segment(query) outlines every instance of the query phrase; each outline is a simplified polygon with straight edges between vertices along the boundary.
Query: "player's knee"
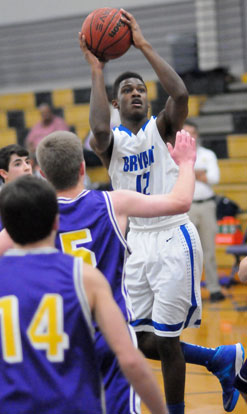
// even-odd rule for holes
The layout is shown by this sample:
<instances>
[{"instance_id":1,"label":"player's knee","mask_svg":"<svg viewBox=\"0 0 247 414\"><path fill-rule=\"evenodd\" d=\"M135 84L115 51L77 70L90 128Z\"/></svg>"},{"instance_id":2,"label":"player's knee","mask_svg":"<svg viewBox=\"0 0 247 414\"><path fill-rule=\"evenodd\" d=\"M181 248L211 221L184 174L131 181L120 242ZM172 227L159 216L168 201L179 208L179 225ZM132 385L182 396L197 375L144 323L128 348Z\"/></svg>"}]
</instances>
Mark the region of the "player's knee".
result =
<instances>
[{"instance_id":1,"label":"player's knee","mask_svg":"<svg viewBox=\"0 0 247 414\"><path fill-rule=\"evenodd\" d=\"M137 334L138 344L138 348L142 351L146 358L157 360L160 360L159 353L157 348L157 344L155 336L153 333L145 332L138 332Z\"/></svg>"},{"instance_id":2,"label":"player's knee","mask_svg":"<svg viewBox=\"0 0 247 414\"><path fill-rule=\"evenodd\" d=\"M179 337L174 338L168 337L161 337L157 336L156 338L157 344L157 348L160 355L161 360L166 361L171 361L177 358L183 358L183 355L181 349Z\"/></svg>"}]
</instances>

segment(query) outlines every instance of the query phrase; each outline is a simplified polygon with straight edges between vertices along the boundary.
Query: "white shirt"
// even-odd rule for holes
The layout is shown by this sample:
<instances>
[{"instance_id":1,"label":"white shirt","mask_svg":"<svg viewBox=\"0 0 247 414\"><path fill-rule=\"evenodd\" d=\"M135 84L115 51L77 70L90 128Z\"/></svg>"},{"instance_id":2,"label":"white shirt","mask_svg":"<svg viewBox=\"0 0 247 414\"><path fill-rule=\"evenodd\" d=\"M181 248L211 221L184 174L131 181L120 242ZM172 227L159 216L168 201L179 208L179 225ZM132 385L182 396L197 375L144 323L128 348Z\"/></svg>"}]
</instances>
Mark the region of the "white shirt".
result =
<instances>
[{"instance_id":1,"label":"white shirt","mask_svg":"<svg viewBox=\"0 0 247 414\"><path fill-rule=\"evenodd\" d=\"M195 186L195 190L193 200L202 200L207 199L215 195L211 185L215 185L219 182L220 176L220 172L216 155L213 151L205 148L201 146L197 146L197 156L195 166L195 170L206 170L207 183L196 180Z\"/></svg>"}]
</instances>

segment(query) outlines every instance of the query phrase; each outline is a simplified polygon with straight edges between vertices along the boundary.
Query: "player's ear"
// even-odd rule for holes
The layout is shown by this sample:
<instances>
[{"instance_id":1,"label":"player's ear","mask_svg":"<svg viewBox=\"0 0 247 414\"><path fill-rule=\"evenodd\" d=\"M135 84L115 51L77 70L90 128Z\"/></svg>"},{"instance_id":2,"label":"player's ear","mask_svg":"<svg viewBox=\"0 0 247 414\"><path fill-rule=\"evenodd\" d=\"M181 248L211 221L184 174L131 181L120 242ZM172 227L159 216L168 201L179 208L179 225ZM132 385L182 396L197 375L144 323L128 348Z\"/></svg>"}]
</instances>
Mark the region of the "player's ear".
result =
<instances>
[{"instance_id":1,"label":"player's ear","mask_svg":"<svg viewBox=\"0 0 247 414\"><path fill-rule=\"evenodd\" d=\"M6 170L2 169L0 169L0 175L4 180L5 181L8 176L8 172Z\"/></svg>"},{"instance_id":2,"label":"player's ear","mask_svg":"<svg viewBox=\"0 0 247 414\"><path fill-rule=\"evenodd\" d=\"M118 101L114 99L113 101L112 99L112 104L113 108L118 109L119 109Z\"/></svg>"},{"instance_id":3,"label":"player's ear","mask_svg":"<svg viewBox=\"0 0 247 414\"><path fill-rule=\"evenodd\" d=\"M52 230L56 231L57 232L59 228L59 214L56 214L52 228Z\"/></svg>"},{"instance_id":4,"label":"player's ear","mask_svg":"<svg viewBox=\"0 0 247 414\"><path fill-rule=\"evenodd\" d=\"M86 169L85 165L85 161L84 160L81 164L80 169L80 175L83 176L85 175L85 169Z\"/></svg>"},{"instance_id":5,"label":"player's ear","mask_svg":"<svg viewBox=\"0 0 247 414\"><path fill-rule=\"evenodd\" d=\"M43 178L46 178L45 174L40 168L40 173Z\"/></svg>"}]
</instances>

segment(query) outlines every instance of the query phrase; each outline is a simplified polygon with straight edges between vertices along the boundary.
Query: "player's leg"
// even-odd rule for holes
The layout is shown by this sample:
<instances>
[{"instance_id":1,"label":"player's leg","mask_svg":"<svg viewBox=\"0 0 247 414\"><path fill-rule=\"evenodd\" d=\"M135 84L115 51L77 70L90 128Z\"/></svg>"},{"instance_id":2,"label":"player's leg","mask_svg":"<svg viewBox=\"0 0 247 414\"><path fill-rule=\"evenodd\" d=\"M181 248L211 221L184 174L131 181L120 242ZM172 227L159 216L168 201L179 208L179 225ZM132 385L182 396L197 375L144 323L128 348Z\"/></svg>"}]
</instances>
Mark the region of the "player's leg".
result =
<instances>
[{"instance_id":1,"label":"player's leg","mask_svg":"<svg viewBox=\"0 0 247 414\"><path fill-rule=\"evenodd\" d=\"M221 384L223 393L222 393L224 409L228 412L233 411L238 399L239 394L235 389L233 385L234 379L242 364L244 356L244 351L241 344L222 346L212 349L186 343L181 343L182 349L185 357L186 363L191 363L204 366L218 378ZM200 272L200 256L195 250L193 255L194 257L194 269L195 277L198 272ZM196 234L192 243L199 252L199 246L200 241L196 241Z\"/></svg>"},{"instance_id":2,"label":"player's leg","mask_svg":"<svg viewBox=\"0 0 247 414\"><path fill-rule=\"evenodd\" d=\"M181 346L185 357L186 363L190 363L204 366L218 378L221 384L223 393L222 396L223 400L223 404L225 411L230 412L234 409L238 400L239 394L234 385L234 380L242 365L244 357L244 348L240 343L232 345L225 345L214 348L207 348L182 342Z\"/></svg>"},{"instance_id":3,"label":"player's leg","mask_svg":"<svg viewBox=\"0 0 247 414\"><path fill-rule=\"evenodd\" d=\"M157 245L155 245L156 256L154 256L152 265L149 269L148 274L148 280L154 295L154 301L152 313L152 323L156 339L157 347L162 364L162 370L166 397L169 411L172 413L184 413L185 362L183 354L181 349L179 337L184 327L194 325L199 326L201 317L200 277L201 271L201 261L195 264L193 254L195 251L196 242L195 237L198 237L194 227L188 225L184 225L165 230L160 231L158 236L154 235L157 240ZM197 253L201 260L201 247L199 243L199 250Z\"/></svg>"},{"instance_id":4,"label":"player's leg","mask_svg":"<svg viewBox=\"0 0 247 414\"><path fill-rule=\"evenodd\" d=\"M243 374L240 373L240 378L237 374L242 364L244 357L244 350L242 344L228 345L220 346L216 348L208 348L192 344L181 342L181 347L186 363L196 364L204 367L217 376L221 384L223 393L222 392L223 403L225 411L230 412L234 409L238 400L238 389L241 393L242 388L240 384L243 382L247 395L247 362L245 362L245 368L243 368ZM157 348L157 344L155 336L153 333L145 332L137 332L138 346L147 358L155 360L160 360L160 355Z\"/></svg>"},{"instance_id":5,"label":"player's leg","mask_svg":"<svg viewBox=\"0 0 247 414\"><path fill-rule=\"evenodd\" d=\"M157 336L156 339L161 362L167 406L170 414L184 414L184 399L185 377L185 361L180 345L179 337L163 337Z\"/></svg>"},{"instance_id":6,"label":"player's leg","mask_svg":"<svg viewBox=\"0 0 247 414\"><path fill-rule=\"evenodd\" d=\"M234 387L238 390L239 390L242 396L246 402L247 404L247 358L240 370L240 371L236 376L234 382Z\"/></svg>"}]
</instances>

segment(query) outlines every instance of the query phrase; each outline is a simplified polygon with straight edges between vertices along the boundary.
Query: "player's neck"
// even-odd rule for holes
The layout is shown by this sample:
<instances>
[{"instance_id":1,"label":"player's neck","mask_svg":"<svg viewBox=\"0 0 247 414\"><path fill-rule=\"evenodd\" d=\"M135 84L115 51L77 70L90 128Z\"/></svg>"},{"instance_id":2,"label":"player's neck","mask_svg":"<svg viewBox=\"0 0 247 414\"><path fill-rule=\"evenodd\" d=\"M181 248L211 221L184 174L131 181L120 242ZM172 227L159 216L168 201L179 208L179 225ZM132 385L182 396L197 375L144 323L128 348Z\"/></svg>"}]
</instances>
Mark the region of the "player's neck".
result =
<instances>
[{"instance_id":1,"label":"player's neck","mask_svg":"<svg viewBox=\"0 0 247 414\"><path fill-rule=\"evenodd\" d=\"M129 119L121 119L121 123L124 127L128 129L133 133L136 135L138 132L147 121L148 119L148 117L145 117L138 121Z\"/></svg>"},{"instance_id":2,"label":"player's neck","mask_svg":"<svg viewBox=\"0 0 247 414\"><path fill-rule=\"evenodd\" d=\"M53 231L49 236L39 241L33 243L29 243L24 245L21 245L16 243L15 242L13 247L17 249L24 250L30 250L44 248L55 248L54 242L55 236Z\"/></svg>"},{"instance_id":3,"label":"player's neck","mask_svg":"<svg viewBox=\"0 0 247 414\"><path fill-rule=\"evenodd\" d=\"M68 189L62 190L60 190L56 192L58 197L62 197L73 198L77 197L85 188L82 180L81 180L76 184L77 185Z\"/></svg>"}]
</instances>

